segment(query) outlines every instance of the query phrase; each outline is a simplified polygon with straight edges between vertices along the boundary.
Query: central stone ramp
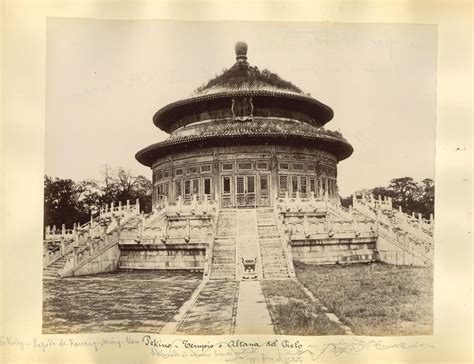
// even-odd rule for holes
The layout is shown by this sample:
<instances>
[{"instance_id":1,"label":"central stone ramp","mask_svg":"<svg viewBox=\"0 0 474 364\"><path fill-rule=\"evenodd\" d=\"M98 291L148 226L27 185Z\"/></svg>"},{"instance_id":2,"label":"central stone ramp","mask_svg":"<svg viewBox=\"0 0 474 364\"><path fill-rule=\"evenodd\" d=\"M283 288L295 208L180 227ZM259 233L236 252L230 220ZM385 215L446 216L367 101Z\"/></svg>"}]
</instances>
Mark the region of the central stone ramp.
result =
<instances>
[{"instance_id":1,"label":"central stone ramp","mask_svg":"<svg viewBox=\"0 0 474 364\"><path fill-rule=\"evenodd\" d=\"M260 281L241 281L239 287L239 291L235 323L235 334L274 334L274 332L271 317L260 285Z\"/></svg>"},{"instance_id":2,"label":"central stone ramp","mask_svg":"<svg viewBox=\"0 0 474 364\"><path fill-rule=\"evenodd\" d=\"M248 279L262 279L262 272L261 255L258 236L257 219L256 209L239 209L237 212L236 247L237 265L237 280ZM244 265L244 260L246 264Z\"/></svg>"},{"instance_id":3,"label":"central stone ramp","mask_svg":"<svg viewBox=\"0 0 474 364\"><path fill-rule=\"evenodd\" d=\"M258 236L262 260L262 264L263 278L267 279L288 278L292 278L295 276L290 273L288 268L292 263L291 258L283 247L282 238L278 229L275 215L272 209L263 209L257 211Z\"/></svg>"}]
</instances>

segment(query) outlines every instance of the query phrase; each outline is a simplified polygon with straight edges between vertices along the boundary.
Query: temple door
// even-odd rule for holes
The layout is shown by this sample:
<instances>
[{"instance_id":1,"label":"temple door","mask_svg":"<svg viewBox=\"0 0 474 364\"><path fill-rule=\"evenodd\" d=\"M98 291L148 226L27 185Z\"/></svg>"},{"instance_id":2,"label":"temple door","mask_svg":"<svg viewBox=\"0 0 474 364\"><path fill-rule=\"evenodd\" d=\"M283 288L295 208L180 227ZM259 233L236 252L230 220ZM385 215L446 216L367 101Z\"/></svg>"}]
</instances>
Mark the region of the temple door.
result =
<instances>
[{"instance_id":1,"label":"temple door","mask_svg":"<svg viewBox=\"0 0 474 364\"><path fill-rule=\"evenodd\" d=\"M235 190L236 202L237 207L252 207L256 206L256 183L255 175L247 175L245 176L236 176Z\"/></svg>"}]
</instances>

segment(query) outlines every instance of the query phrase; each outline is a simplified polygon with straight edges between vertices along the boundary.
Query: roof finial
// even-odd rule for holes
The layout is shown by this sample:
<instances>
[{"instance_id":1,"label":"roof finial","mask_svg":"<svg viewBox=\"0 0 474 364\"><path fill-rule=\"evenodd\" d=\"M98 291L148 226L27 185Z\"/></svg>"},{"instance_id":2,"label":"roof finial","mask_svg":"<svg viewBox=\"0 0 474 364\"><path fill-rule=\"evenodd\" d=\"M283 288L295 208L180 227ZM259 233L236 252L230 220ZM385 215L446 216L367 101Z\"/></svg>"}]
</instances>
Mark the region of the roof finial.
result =
<instances>
[{"instance_id":1,"label":"roof finial","mask_svg":"<svg viewBox=\"0 0 474 364\"><path fill-rule=\"evenodd\" d=\"M246 62L247 60L247 53L248 47L246 43L241 41L238 41L235 46L236 58L237 62Z\"/></svg>"}]
</instances>

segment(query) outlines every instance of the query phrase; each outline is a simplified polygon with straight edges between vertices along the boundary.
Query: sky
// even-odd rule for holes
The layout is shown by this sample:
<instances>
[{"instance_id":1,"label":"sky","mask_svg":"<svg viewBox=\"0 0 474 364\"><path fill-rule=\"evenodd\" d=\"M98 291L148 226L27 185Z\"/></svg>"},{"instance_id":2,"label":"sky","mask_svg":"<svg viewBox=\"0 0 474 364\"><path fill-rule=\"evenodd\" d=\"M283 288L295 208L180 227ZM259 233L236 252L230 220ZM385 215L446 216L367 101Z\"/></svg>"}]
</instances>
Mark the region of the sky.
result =
<instances>
[{"instance_id":1,"label":"sky","mask_svg":"<svg viewBox=\"0 0 474 364\"><path fill-rule=\"evenodd\" d=\"M338 164L338 184L341 196L346 196L359 189L387 185L392 178L409 176L417 180L434 177L436 105L437 45L437 29L434 25L253 22L195 22L148 20L115 20L60 18L49 18L47 26L45 172L49 176L74 179L99 178L103 165L119 166L151 178L151 170L135 160L135 152L149 145L163 140L168 136L153 125L152 118L156 111L171 102L188 97L198 87L235 62L234 44L244 40L248 45L248 60L251 65L277 73L334 110L334 119L325 125L327 129L339 130L354 148L354 154Z\"/></svg>"}]
</instances>

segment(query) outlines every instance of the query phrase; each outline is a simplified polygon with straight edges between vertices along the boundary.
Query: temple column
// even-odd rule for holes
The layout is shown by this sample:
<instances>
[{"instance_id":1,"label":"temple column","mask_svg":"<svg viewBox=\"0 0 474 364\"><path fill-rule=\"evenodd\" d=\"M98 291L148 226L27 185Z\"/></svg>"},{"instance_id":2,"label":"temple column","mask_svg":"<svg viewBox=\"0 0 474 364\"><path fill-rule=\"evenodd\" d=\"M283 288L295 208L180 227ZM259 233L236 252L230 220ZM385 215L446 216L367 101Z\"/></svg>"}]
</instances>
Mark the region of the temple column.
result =
<instances>
[{"instance_id":1,"label":"temple column","mask_svg":"<svg viewBox=\"0 0 474 364\"><path fill-rule=\"evenodd\" d=\"M221 183L220 179L219 164L219 153L218 148L214 148L213 151L212 173L211 190L211 195L214 200L215 201L220 205L220 193L221 189L220 184Z\"/></svg>"},{"instance_id":2,"label":"temple column","mask_svg":"<svg viewBox=\"0 0 474 364\"><path fill-rule=\"evenodd\" d=\"M273 145L271 148L271 157L269 162L270 176L271 181L270 186L271 186L271 190L269 194L270 200L270 206L274 206L275 202L279 195L278 184L278 162L276 153L276 149Z\"/></svg>"}]
</instances>

